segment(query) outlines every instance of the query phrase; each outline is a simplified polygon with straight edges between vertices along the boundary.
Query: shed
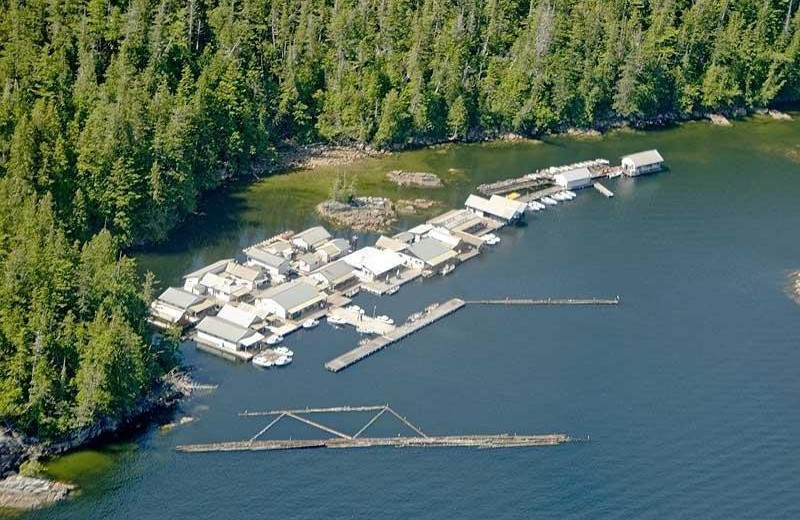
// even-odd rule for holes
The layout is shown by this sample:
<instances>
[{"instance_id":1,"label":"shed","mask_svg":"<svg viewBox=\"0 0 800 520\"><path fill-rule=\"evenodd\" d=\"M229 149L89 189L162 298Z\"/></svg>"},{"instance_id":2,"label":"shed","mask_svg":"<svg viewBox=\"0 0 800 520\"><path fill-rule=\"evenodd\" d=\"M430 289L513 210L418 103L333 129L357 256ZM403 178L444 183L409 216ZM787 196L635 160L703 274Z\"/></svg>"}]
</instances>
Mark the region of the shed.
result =
<instances>
[{"instance_id":1,"label":"shed","mask_svg":"<svg viewBox=\"0 0 800 520\"><path fill-rule=\"evenodd\" d=\"M323 244L332 238L331 236L325 228L321 226L315 226L293 236L292 239L292 243L299 248L305 251L309 251Z\"/></svg>"},{"instance_id":2,"label":"shed","mask_svg":"<svg viewBox=\"0 0 800 520\"><path fill-rule=\"evenodd\" d=\"M216 316L207 316L196 326L196 339L201 342L223 349L235 351L257 347L265 337L258 332L231 322Z\"/></svg>"},{"instance_id":3,"label":"shed","mask_svg":"<svg viewBox=\"0 0 800 520\"><path fill-rule=\"evenodd\" d=\"M631 176L637 176L643 174L659 171L663 169L664 159L656 149L644 151L624 156L621 159L621 164L626 175Z\"/></svg>"},{"instance_id":4,"label":"shed","mask_svg":"<svg viewBox=\"0 0 800 520\"><path fill-rule=\"evenodd\" d=\"M578 189L586 187L592 184L592 176L590 170L585 167L580 167L556 174L553 178L558 185L566 189Z\"/></svg>"}]
</instances>

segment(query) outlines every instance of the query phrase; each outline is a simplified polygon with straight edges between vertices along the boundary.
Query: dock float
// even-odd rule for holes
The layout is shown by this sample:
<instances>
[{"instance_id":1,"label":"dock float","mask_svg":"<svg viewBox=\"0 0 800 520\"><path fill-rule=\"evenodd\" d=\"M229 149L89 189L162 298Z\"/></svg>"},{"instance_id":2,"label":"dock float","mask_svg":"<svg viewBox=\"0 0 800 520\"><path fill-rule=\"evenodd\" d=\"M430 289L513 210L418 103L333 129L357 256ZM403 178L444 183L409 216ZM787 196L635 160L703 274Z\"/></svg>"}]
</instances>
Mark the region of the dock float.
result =
<instances>
[{"instance_id":1,"label":"dock float","mask_svg":"<svg viewBox=\"0 0 800 520\"><path fill-rule=\"evenodd\" d=\"M605 186L598 182L594 182L593 185L595 189L607 197L610 198L614 196L614 193L612 192L607 188Z\"/></svg>"},{"instance_id":2,"label":"dock float","mask_svg":"<svg viewBox=\"0 0 800 520\"><path fill-rule=\"evenodd\" d=\"M523 299L512 299L508 298L504 299L468 300L463 303L473 305L619 305L621 301L621 297L617 296L612 299L588 298L571 298Z\"/></svg>"},{"instance_id":3,"label":"dock float","mask_svg":"<svg viewBox=\"0 0 800 520\"><path fill-rule=\"evenodd\" d=\"M338 372L385 348L390 345L399 341L419 330L455 312L463 307L467 303L459 298L455 298L430 308L416 320L408 322L381 336L365 341L357 347L329 361L324 365L327 370L334 372Z\"/></svg>"},{"instance_id":4,"label":"dock float","mask_svg":"<svg viewBox=\"0 0 800 520\"><path fill-rule=\"evenodd\" d=\"M246 412L239 415L249 417L274 417L268 424L248 440L205 443L205 444L178 445L175 450L189 453L288 450L318 448L409 447L413 448L434 447L459 447L498 448L556 446L574 440L565 434L522 435L514 434L429 436L394 410L388 404L379 406L312 408L292 410L276 410L265 412ZM334 437L323 439L259 439L277 423L286 418L301 422L319 430L334 435ZM307 417L313 414L322 413L363 412L366 411L375 412L368 421L353 434L349 434ZM392 437L362 437L361 435L383 415L395 418L413 433L409 435Z\"/></svg>"}]
</instances>

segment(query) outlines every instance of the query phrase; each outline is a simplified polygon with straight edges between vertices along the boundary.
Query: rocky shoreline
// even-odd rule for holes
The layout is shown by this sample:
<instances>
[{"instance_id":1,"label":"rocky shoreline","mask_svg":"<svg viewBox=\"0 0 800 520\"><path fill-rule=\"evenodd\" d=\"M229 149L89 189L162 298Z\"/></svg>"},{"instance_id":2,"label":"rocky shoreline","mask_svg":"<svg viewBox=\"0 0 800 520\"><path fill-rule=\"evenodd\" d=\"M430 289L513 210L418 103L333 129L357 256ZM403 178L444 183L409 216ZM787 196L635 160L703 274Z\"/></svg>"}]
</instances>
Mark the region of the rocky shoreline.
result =
<instances>
[{"instance_id":1,"label":"rocky shoreline","mask_svg":"<svg viewBox=\"0 0 800 520\"><path fill-rule=\"evenodd\" d=\"M66 498L75 488L69 484L50 481L46 479L22 476L16 473L23 463L57 455L86 446L103 438L120 434L130 428L134 428L140 425L142 421L148 421L158 413L170 410L182 399L190 395L197 386L185 372L172 371L161 379L148 395L144 397L122 416L102 418L91 425L74 431L68 436L54 441L44 442L32 437L28 437L10 428L0 433L0 494L0 507L27 509L47 504Z\"/></svg>"}]
</instances>

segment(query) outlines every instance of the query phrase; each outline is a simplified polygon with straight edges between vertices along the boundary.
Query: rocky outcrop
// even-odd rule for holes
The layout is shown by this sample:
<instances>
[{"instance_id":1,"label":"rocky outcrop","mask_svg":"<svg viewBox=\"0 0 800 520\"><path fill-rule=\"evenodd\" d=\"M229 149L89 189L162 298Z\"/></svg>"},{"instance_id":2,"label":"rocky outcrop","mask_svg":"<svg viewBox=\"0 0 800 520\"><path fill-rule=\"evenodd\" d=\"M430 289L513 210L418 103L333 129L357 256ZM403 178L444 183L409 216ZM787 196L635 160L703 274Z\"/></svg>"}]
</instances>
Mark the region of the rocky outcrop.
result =
<instances>
[{"instance_id":1,"label":"rocky outcrop","mask_svg":"<svg viewBox=\"0 0 800 520\"><path fill-rule=\"evenodd\" d=\"M396 202L397 210L400 214L415 214L419 208L422 210L442 205L440 201L431 200L422 198L415 199L401 199Z\"/></svg>"},{"instance_id":2,"label":"rocky outcrop","mask_svg":"<svg viewBox=\"0 0 800 520\"><path fill-rule=\"evenodd\" d=\"M0 508L25 509L31 509L45 505L64 499L76 487L71 485L39 478L28 477L19 475L13 475L0 482Z\"/></svg>"},{"instance_id":3,"label":"rocky outcrop","mask_svg":"<svg viewBox=\"0 0 800 520\"><path fill-rule=\"evenodd\" d=\"M320 216L337 226L363 232L376 232L386 230L396 219L396 212L391 199L379 197L356 197L350 204L331 200L325 201L317 205L316 210Z\"/></svg>"},{"instance_id":4,"label":"rocky outcrop","mask_svg":"<svg viewBox=\"0 0 800 520\"><path fill-rule=\"evenodd\" d=\"M404 186L426 188L437 188L442 186L442 181L436 174L425 172L408 172L401 170L395 170L387 173L387 179L399 186Z\"/></svg>"},{"instance_id":5,"label":"rocky outcrop","mask_svg":"<svg viewBox=\"0 0 800 520\"><path fill-rule=\"evenodd\" d=\"M731 126L731 123L728 118L721 114L709 114L708 117L711 122L716 125L723 126Z\"/></svg>"}]
</instances>

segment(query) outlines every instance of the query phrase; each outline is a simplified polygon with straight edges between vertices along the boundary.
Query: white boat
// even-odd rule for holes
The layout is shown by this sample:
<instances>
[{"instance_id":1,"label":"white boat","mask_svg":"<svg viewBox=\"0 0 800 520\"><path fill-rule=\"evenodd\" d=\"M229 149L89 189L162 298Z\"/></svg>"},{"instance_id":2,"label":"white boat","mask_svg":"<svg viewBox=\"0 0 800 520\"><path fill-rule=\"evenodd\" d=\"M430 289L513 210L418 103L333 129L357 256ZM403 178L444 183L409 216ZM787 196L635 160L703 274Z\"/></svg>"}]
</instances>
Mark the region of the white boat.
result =
<instances>
[{"instance_id":1,"label":"white boat","mask_svg":"<svg viewBox=\"0 0 800 520\"><path fill-rule=\"evenodd\" d=\"M347 324L347 321L343 318L336 316L328 316L326 320L329 324L336 325L342 325Z\"/></svg>"},{"instance_id":2,"label":"white boat","mask_svg":"<svg viewBox=\"0 0 800 520\"><path fill-rule=\"evenodd\" d=\"M565 193L572 199L576 198L577 194L574 192L570 190L567 190L563 193Z\"/></svg>"},{"instance_id":3,"label":"white boat","mask_svg":"<svg viewBox=\"0 0 800 520\"><path fill-rule=\"evenodd\" d=\"M253 365L264 368L269 368L275 365L275 363L272 359L272 356L263 355L259 354L254 356L251 361Z\"/></svg>"},{"instance_id":4,"label":"white boat","mask_svg":"<svg viewBox=\"0 0 800 520\"><path fill-rule=\"evenodd\" d=\"M549 197L542 197L544 198L540 199L542 202L548 205L557 205L558 203L557 201Z\"/></svg>"},{"instance_id":5,"label":"white boat","mask_svg":"<svg viewBox=\"0 0 800 520\"><path fill-rule=\"evenodd\" d=\"M389 324L394 324L394 320L388 316L386 315L381 315L374 318L378 321Z\"/></svg>"},{"instance_id":6,"label":"white boat","mask_svg":"<svg viewBox=\"0 0 800 520\"><path fill-rule=\"evenodd\" d=\"M359 313L360 314L364 314L365 311L359 306L357 305L351 305L345 308L345 309L350 311Z\"/></svg>"},{"instance_id":7,"label":"white boat","mask_svg":"<svg viewBox=\"0 0 800 520\"><path fill-rule=\"evenodd\" d=\"M391 287L385 292L385 294L390 295L396 294L400 289L400 286L396 285Z\"/></svg>"},{"instance_id":8,"label":"white boat","mask_svg":"<svg viewBox=\"0 0 800 520\"><path fill-rule=\"evenodd\" d=\"M283 366L287 365L292 362L292 357L284 355L282 355L275 361L275 365L278 366Z\"/></svg>"},{"instance_id":9,"label":"white boat","mask_svg":"<svg viewBox=\"0 0 800 520\"><path fill-rule=\"evenodd\" d=\"M537 211L546 209L546 205L536 201L531 201L530 203L529 201L529 206L533 207Z\"/></svg>"},{"instance_id":10,"label":"white boat","mask_svg":"<svg viewBox=\"0 0 800 520\"><path fill-rule=\"evenodd\" d=\"M310 329L315 327L319 325L319 321L315 319L309 319L305 321L304 321L302 325L303 329Z\"/></svg>"},{"instance_id":11,"label":"white boat","mask_svg":"<svg viewBox=\"0 0 800 520\"><path fill-rule=\"evenodd\" d=\"M500 238L496 235L492 233L491 233L484 235L482 238L485 243L489 245L495 245L500 242Z\"/></svg>"},{"instance_id":12,"label":"white boat","mask_svg":"<svg viewBox=\"0 0 800 520\"><path fill-rule=\"evenodd\" d=\"M454 265L450 264L448 264L440 270L441 275L445 276L455 270L455 269Z\"/></svg>"},{"instance_id":13,"label":"white boat","mask_svg":"<svg viewBox=\"0 0 800 520\"><path fill-rule=\"evenodd\" d=\"M292 357L295 353L290 349L286 347L279 347L275 349L274 350L278 353L287 356Z\"/></svg>"},{"instance_id":14,"label":"white boat","mask_svg":"<svg viewBox=\"0 0 800 520\"><path fill-rule=\"evenodd\" d=\"M371 329L370 329L366 327L360 326L356 329L359 334L375 334L375 332Z\"/></svg>"},{"instance_id":15,"label":"white boat","mask_svg":"<svg viewBox=\"0 0 800 520\"><path fill-rule=\"evenodd\" d=\"M566 200L566 199L563 194L563 192L560 192L550 195L551 198L558 201L562 201Z\"/></svg>"},{"instance_id":16,"label":"white boat","mask_svg":"<svg viewBox=\"0 0 800 520\"><path fill-rule=\"evenodd\" d=\"M538 204L533 201L532 201L528 203L526 209L529 211L539 212L541 209Z\"/></svg>"},{"instance_id":17,"label":"white boat","mask_svg":"<svg viewBox=\"0 0 800 520\"><path fill-rule=\"evenodd\" d=\"M282 342L284 338L282 336L275 334L273 334L267 338L266 343L269 345L276 345Z\"/></svg>"}]
</instances>

